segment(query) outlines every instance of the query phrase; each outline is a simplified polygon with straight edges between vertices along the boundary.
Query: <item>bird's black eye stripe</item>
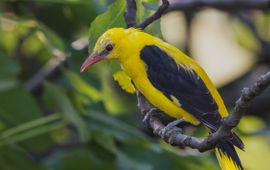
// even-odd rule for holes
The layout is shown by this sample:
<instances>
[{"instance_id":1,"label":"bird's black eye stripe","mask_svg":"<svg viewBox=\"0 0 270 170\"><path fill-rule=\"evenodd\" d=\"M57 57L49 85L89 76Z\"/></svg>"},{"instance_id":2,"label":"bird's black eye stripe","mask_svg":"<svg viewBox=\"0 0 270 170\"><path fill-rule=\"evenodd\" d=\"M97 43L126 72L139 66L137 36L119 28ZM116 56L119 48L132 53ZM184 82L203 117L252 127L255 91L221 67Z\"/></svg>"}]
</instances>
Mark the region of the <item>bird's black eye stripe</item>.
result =
<instances>
[{"instance_id":1,"label":"bird's black eye stripe","mask_svg":"<svg viewBox=\"0 0 270 170\"><path fill-rule=\"evenodd\" d=\"M106 45L105 49L98 55L102 56L106 56L113 50L114 46L112 44L108 44L109 45Z\"/></svg>"},{"instance_id":2,"label":"bird's black eye stripe","mask_svg":"<svg viewBox=\"0 0 270 170\"><path fill-rule=\"evenodd\" d=\"M108 44L106 47L107 52L108 51L112 51L113 49L113 45L112 44Z\"/></svg>"}]
</instances>

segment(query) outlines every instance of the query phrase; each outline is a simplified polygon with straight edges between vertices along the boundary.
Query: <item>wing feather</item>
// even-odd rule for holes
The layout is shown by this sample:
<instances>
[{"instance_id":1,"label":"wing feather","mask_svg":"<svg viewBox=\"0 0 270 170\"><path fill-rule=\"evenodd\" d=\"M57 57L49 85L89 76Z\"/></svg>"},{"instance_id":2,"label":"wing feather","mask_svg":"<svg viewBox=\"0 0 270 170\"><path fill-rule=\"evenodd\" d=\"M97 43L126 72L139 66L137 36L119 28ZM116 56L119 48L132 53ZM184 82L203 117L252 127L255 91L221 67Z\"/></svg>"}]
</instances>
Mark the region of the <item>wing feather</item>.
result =
<instances>
[{"instance_id":1,"label":"wing feather","mask_svg":"<svg viewBox=\"0 0 270 170\"><path fill-rule=\"evenodd\" d=\"M136 90L133 84L132 83L131 78L123 71L119 71L113 74L113 76L114 80L117 81L120 87L127 92L133 94L137 91Z\"/></svg>"},{"instance_id":2,"label":"wing feather","mask_svg":"<svg viewBox=\"0 0 270 170\"><path fill-rule=\"evenodd\" d=\"M210 129L216 130L219 126L221 118L220 114L218 112L218 106L213 97L207 88L205 84L197 73L191 69L183 65L176 63L174 59L168 55L165 51L163 51L158 47L154 45L150 45L143 48L140 54L141 59L143 60L147 67L147 74L149 79L153 86L163 93L166 97L175 103L175 98L177 99L183 109L193 115L202 122L207 125Z\"/></svg>"}]
</instances>

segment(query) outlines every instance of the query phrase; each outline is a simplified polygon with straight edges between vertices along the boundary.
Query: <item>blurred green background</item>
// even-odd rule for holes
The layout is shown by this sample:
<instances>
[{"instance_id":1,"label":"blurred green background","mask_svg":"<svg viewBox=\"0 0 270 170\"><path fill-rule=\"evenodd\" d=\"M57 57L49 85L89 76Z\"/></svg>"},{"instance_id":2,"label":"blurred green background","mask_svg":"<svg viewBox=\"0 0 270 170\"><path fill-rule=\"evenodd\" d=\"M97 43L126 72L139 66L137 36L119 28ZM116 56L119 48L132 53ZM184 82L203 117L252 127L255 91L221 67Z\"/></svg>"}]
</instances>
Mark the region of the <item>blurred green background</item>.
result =
<instances>
[{"instance_id":1,"label":"blurred green background","mask_svg":"<svg viewBox=\"0 0 270 170\"><path fill-rule=\"evenodd\" d=\"M92 169L111 170L162 170L167 169L174 170L178 169L187 170L215 170L219 169L212 152L200 153L189 148L182 148L172 147L154 136L141 123L141 116L136 107L136 97L122 91L117 83L113 81L112 74L119 69L119 64L111 62L97 64L82 75L79 71L80 66L91 50L98 36L110 27L125 27L123 15L126 5L124 0L0 0L0 170L88 170ZM269 11L254 10L250 11L222 11L210 8L190 11L172 11L165 15L159 20L149 26L145 31L162 38L187 53L202 65L220 91L229 109L233 108L235 102L243 87L250 85L261 74L269 70L270 60L270 15ZM247 116L243 118L236 131L240 134L246 146L245 152L238 151L244 166L248 170L269 170L270 147L269 118L270 106L270 89L254 101ZM138 22L142 21L159 7L158 0L137 0L137 8ZM202 128L187 127L185 132L200 137L207 135L206 131Z\"/></svg>"}]
</instances>

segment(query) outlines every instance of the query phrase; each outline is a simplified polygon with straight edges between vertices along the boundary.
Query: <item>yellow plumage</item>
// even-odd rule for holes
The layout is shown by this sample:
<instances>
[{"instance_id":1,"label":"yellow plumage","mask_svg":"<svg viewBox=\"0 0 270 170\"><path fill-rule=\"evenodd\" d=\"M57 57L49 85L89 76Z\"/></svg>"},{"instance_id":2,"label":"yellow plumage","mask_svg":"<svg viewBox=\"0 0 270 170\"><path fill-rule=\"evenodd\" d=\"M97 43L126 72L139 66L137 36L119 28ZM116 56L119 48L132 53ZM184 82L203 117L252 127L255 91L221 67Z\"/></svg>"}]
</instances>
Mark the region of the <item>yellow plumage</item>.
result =
<instances>
[{"instance_id":1,"label":"yellow plumage","mask_svg":"<svg viewBox=\"0 0 270 170\"><path fill-rule=\"evenodd\" d=\"M157 81L159 78L157 72L161 73L166 70L155 70L155 75L150 75L152 65L147 65L146 60L149 62L157 55L165 55L168 66L164 66L164 68L168 67L176 69L171 71L174 75L173 71L180 72L176 74L183 74L183 78L187 77L187 81L194 81L202 84L197 88L207 89L207 93L197 94L200 95L205 95L208 101L210 95L217 106L217 112L222 117L227 116L228 112L221 97L203 69L198 64L175 47L155 37L134 28L125 29L121 28L113 28L104 33L98 40L94 49L94 53L86 61L82 67L83 70L92 64L102 59L108 60L117 59L122 64L123 72L119 72L114 75L114 78L124 90L130 93L135 93L135 88L141 92L151 104L170 116L176 118L181 118L197 126L200 122L199 117L209 113L196 112L196 114L191 113L184 109L178 94L178 98L173 94L167 94L172 92L173 89L178 87L172 83L170 88L162 90L159 89L159 83L166 84L166 77L161 81ZM232 144L224 141L220 145L216 150L216 155L223 170L228 170L241 169L241 164ZM142 51L147 47L151 47L153 56L147 56L147 50L144 60L142 58ZM211 129L215 130L217 124L210 125L212 120L208 120L204 116L203 118L206 119L203 123L208 124ZM234 139L235 145L241 148L243 147L241 141L236 135ZM189 107L192 103L189 98L184 100L185 107L188 103ZM199 102L205 102L203 99L203 101L195 100ZM230 152L225 153L229 148ZM203 110L206 106L202 106ZM198 115L198 113L202 113L202 115ZM228 155L227 153L232 154L234 155ZM212 107L211 103L208 105ZM186 84L185 88L188 88Z\"/></svg>"},{"instance_id":2,"label":"yellow plumage","mask_svg":"<svg viewBox=\"0 0 270 170\"><path fill-rule=\"evenodd\" d=\"M120 35L112 38L121 40L118 43L119 49L130 49L124 51L118 52L118 57L123 66L123 68L126 73L133 81L136 87L153 105L162 110L171 116L177 118L182 118L187 121L193 124L198 125L200 122L192 115L188 113L180 107L176 105L155 88L153 87L148 78L143 61L140 59L139 54L143 47L147 45L155 45L166 51L178 64L181 64L187 67L187 69L192 69L205 81L208 88L211 93L217 102L219 106L220 112L222 116L227 116L228 113L221 98L216 89L209 79L207 75L201 67L183 53L178 49L164 42L159 39L140 31L136 29L130 29L125 30L123 29L114 29L102 36L106 37L112 35L112 32L119 32L115 34ZM129 47L131 43L132 44L132 48ZM122 34L123 38L119 38Z\"/></svg>"},{"instance_id":3,"label":"yellow plumage","mask_svg":"<svg viewBox=\"0 0 270 170\"><path fill-rule=\"evenodd\" d=\"M131 78L130 77L126 75L126 73L122 71L119 71L113 74L114 80L118 82L118 83L122 89L129 93L134 94L136 90L131 81Z\"/></svg>"},{"instance_id":4,"label":"yellow plumage","mask_svg":"<svg viewBox=\"0 0 270 170\"><path fill-rule=\"evenodd\" d=\"M216 156L222 170L241 170L239 166L237 164L236 165L234 161L223 152L217 148L216 147L215 152Z\"/></svg>"}]
</instances>

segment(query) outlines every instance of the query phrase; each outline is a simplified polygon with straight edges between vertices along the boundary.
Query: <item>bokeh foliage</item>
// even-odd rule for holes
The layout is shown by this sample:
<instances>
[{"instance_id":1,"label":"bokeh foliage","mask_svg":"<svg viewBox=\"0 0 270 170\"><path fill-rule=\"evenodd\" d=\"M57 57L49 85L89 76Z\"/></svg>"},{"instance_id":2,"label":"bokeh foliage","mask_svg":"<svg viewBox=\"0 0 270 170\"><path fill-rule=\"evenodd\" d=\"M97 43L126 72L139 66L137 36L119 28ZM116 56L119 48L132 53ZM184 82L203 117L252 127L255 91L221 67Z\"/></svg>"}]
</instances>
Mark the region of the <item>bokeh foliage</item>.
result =
<instances>
[{"instance_id":1,"label":"bokeh foliage","mask_svg":"<svg viewBox=\"0 0 270 170\"><path fill-rule=\"evenodd\" d=\"M136 109L136 100L134 96L124 93L113 80L111 74L119 69L119 65L113 62L107 63L101 63L92 67L87 73L81 74L79 70L81 64L93 47L96 40L107 29L113 27L125 27L123 15L126 5L124 0L43 0L35 1L21 0L13 1L5 0L0 2L0 154L0 169L7 170L14 170L23 169L34 170L38 169L45 170L87 170L91 169L150 170L178 169L191 170L218 169L217 163L209 153L201 154L191 150L182 150L168 146L162 142L149 136L142 131L143 127ZM138 0L138 21L141 21L150 14L158 7L158 2L154 0ZM258 133L265 129L265 125L258 117L252 117L241 124L241 128L257 122L258 131L249 131L248 128L244 128L243 135ZM146 31L157 36L161 36L159 21L152 24ZM53 69L56 64L57 68L50 77L42 82L41 86L33 87L40 77ZM199 131L195 133L201 135L205 133ZM89 49L87 42L89 36ZM142 2L146 3L143 7Z\"/></svg>"}]
</instances>

